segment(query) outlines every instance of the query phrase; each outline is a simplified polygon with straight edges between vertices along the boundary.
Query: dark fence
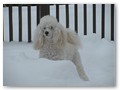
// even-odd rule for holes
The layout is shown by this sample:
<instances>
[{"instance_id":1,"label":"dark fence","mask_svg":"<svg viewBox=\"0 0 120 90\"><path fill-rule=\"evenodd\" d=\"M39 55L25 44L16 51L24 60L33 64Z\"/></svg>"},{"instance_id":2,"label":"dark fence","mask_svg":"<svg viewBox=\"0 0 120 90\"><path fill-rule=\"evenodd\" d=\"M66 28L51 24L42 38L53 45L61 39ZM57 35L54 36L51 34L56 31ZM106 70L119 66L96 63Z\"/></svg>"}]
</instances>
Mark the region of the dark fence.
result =
<instances>
[{"instance_id":1,"label":"dark fence","mask_svg":"<svg viewBox=\"0 0 120 90\"><path fill-rule=\"evenodd\" d=\"M19 40L21 43L22 39L22 7L27 7L28 11L28 42L29 42L33 41L31 39L31 6L35 6L37 7L36 12L37 12L36 16L37 14L36 19L38 25L40 18L44 16L45 15L51 14L50 13L50 6L53 5L55 4L53 4L4 4L3 6L4 8L7 7L9 8L9 41L13 41L13 26L12 11L12 7L18 6L16 7L18 7L19 23ZM66 26L68 29L69 25L69 4L56 4L55 3L56 7L56 17L59 22L59 6L61 5L65 5L66 17ZM102 18L101 23L101 38L105 38L105 4L102 4L101 11L102 11L101 20ZM111 4L111 40L114 41L114 4ZM78 5L76 4L74 4L74 20L75 32L78 33ZM85 4L83 5L84 9L83 7L84 11L83 9L84 23L83 21L84 25L84 35L87 35L87 4ZM96 4L93 4L93 33L96 33ZM4 31L3 29L3 33L4 35ZM4 36L3 39L4 41Z\"/></svg>"}]
</instances>

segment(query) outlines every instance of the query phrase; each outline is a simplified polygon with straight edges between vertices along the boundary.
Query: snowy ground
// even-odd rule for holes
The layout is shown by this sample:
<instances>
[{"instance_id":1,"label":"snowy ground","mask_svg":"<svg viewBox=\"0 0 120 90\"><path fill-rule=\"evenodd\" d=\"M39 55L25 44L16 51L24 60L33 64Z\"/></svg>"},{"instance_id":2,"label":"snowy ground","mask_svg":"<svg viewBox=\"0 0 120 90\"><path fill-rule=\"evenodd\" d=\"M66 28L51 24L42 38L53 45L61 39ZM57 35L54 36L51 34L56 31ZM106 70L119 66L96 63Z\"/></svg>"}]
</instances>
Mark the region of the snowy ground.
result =
<instances>
[{"instance_id":1,"label":"snowy ground","mask_svg":"<svg viewBox=\"0 0 120 90\"><path fill-rule=\"evenodd\" d=\"M106 39L99 39L96 35L92 35L90 36L85 36L81 37L82 47L80 50L81 58L82 58L82 62L84 66L86 72L90 80L88 81L82 81L79 77L76 70L74 65L69 61L68 60L60 61L51 61L47 59L42 58L38 58L38 51L35 51L32 47L32 43L20 42L4 42L3 47L3 59L4 57L3 64L4 64L3 71L4 76L3 81L4 81L4 85L11 86L96 86L114 86L115 84L115 77L116 79L115 70L115 42L104 40Z\"/></svg>"}]
</instances>

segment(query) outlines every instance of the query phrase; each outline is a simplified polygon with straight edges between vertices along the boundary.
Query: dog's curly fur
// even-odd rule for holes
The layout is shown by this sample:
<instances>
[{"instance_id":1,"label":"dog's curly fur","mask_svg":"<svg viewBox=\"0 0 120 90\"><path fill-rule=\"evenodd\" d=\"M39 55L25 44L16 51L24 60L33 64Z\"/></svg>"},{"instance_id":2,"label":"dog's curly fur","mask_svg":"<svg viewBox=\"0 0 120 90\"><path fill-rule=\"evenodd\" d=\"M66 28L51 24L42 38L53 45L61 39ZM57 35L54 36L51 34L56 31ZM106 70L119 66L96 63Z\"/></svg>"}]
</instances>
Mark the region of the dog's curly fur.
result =
<instances>
[{"instance_id":1,"label":"dog's curly fur","mask_svg":"<svg viewBox=\"0 0 120 90\"><path fill-rule=\"evenodd\" d=\"M68 29L68 30L61 25L53 16L51 16L48 15L43 17L40 20L40 22L37 27L35 31L34 38L34 47L36 50L40 50L40 57L45 58L52 60L65 60L63 59L71 60L75 65L79 75L83 80L88 80L88 78L84 71L82 64L80 60L80 56L78 51L79 45L80 47L80 43L79 39L80 40L77 34L74 32Z\"/></svg>"}]
</instances>

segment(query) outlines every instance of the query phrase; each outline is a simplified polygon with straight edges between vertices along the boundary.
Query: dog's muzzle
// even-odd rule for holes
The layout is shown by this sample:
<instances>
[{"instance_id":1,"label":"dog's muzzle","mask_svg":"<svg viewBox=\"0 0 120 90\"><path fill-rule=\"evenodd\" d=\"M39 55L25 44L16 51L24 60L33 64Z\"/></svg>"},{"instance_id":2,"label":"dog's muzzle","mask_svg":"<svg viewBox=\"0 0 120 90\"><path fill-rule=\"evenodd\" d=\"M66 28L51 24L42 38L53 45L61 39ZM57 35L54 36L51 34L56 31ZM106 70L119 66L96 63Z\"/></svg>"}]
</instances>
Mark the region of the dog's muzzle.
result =
<instances>
[{"instance_id":1,"label":"dog's muzzle","mask_svg":"<svg viewBox=\"0 0 120 90\"><path fill-rule=\"evenodd\" d=\"M47 31L45 31L45 35L48 36L49 32Z\"/></svg>"}]
</instances>

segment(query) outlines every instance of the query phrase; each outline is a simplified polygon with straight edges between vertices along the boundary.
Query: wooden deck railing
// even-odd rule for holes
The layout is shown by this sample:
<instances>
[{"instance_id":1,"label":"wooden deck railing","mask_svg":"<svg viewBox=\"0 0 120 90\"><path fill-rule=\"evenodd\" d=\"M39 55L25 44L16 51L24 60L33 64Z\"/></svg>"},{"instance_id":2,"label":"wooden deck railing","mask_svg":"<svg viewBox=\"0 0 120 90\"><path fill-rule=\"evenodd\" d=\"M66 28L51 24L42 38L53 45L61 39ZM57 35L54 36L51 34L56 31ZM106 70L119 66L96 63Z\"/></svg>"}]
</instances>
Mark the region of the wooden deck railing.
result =
<instances>
[{"instance_id":1,"label":"wooden deck railing","mask_svg":"<svg viewBox=\"0 0 120 90\"><path fill-rule=\"evenodd\" d=\"M9 41L13 41L13 21L12 14L13 12L12 7L16 6L18 7L19 23L19 40L21 43L22 39L22 31L23 33L22 28L22 7L26 6L28 10L28 42L29 42L33 41L31 39L32 35L31 37L31 6L36 6L36 8L37 16L36 21L38 25L40 18L44 16L45 15L51 14L50 13L50 5L54 5L52 4L4 4L3 7L8 7L9 9ZM101 20L101 38L105 38L105 4L102 4L102 8L101 6L102 10L100 11L102 11ZM111 33L110 37L111 35L111 40L114 41L114 36L115 38L114 33L114 4L111 4ZM75 32L78 33L78 24L79 26L78 19L78 5L76 4L74 4L74 20ZM84 27L84 35L87 35L87 4L84 4L83 7L84 11L83 9L84 23L83 21ZM93 4L93 33L96 33L96 4ZM69 4L65 4L64 5L65 5L66 17L66 26L68 29L69 25L69 18L70 20L69 15L70 17L69 12ZM56 6L56 17L59 22L59 8L60 8L59 6L63 4L55 4ZM3 39L4 41L4 38Z\"/></svg>"}]
</instances>

